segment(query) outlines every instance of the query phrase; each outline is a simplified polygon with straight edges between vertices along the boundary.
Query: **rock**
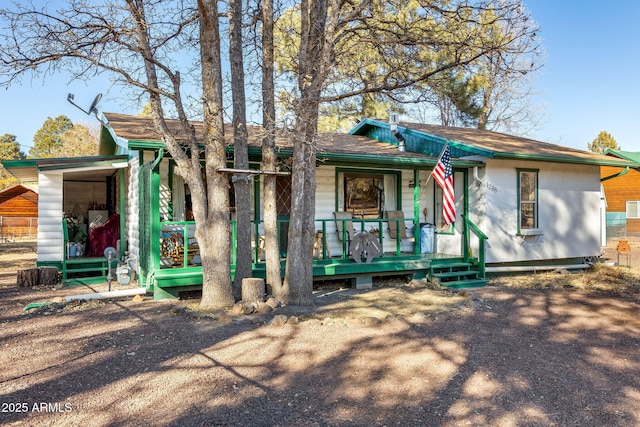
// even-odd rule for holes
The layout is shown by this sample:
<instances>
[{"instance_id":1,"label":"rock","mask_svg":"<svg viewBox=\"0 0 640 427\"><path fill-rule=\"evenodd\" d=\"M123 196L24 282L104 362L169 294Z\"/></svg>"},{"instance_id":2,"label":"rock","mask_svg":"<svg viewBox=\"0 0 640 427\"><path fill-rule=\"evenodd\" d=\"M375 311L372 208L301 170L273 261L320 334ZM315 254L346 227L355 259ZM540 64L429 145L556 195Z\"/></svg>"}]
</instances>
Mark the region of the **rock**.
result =
<instances>
[{"instance_id":1,"label":"rock","mask_svg":"<svg viewBox=\"0 0 640 427\"><path fill-rule=\"evenodd\" d=\"M376 317L369 316L364 318L363 319L363 324L367 326L374 326L378 325L382 323L382 321Z\"/></svg>"},{"instance_id":2,"label":"rock","mask_svg":"<svg viewBox=\"0 0 640 427\"><path fill-rule=\"evenodd\" d=\"M287 316L283 315L277 315L275 316L274 316L270 323L270 325L275 326L282 326L286 324L288 319L287 320Z\"/></svg>"},{"instance_id":3,"label":"rock","mask_svg":"<svg viewBox=\"0 0 640 427\"><path fill-rule=\"evenodd\" d=\"M243 312L243 307L241 303L235 303L231 310L231 313L235 315L242 314Z\"/></svg>"},{"instance_id":4,"label":"rock","mask_svg":"<svg viewBox=\"0 0 640 427\"><path fill-rule=\"evenodd\" d=\"M223 312L221 312L218 316L217 319L219 323L226 324L232 323L233 320L232 319L227 313Z\"/></svg>"},{"instance_id":5,"label":"rock","mask_svg":"<svg viewBox=\"0 0 640 427\"><path fill-rule=\"evenodd\" d=\"M265 303L265 304L269 305L274 310L280 306L280 304L278 300L273 297L269 297Z\"/></svg>"},{"instance_id":6,"label":"rock","mask_svg":"<svg viewBox=\"0 0 640 427\"><path fill-rule=\"evenodd\" d=\"M427 317L424 313L420 312L416 312L411 318L412 321L417 322L422 322L426 320L427 318Z\"/></svg>"},{"instance_id":7,"label":"rock","mask_svg":"<svg viewBox=\"0 0 640 427\"><path fill-rule=\"evenodd\" d=\"M273 311L273 309L269 304L265 303L258 303L258 305L256 311L259 314L267 314Z\"/></svg>"},{"instance_id":8,"label":"rock","mask_svg":"<svg viewBox=\"0 0 640 427\"><path fill-rule=\"evenodd\" d=\"M171 308L171 313L176 314L181 314L186 313L187 309L185 306L175 306Z\"/></svg>"},{"instance_id":9,"label":"rock","mask_svg":"<svg viewBox=\"0 0 640 427\"><path fill-rule=\"evenodd\" d=\"M242 309L241 313L246 315L253 314L255 311L255 306L252 304L242 304Z\"/></svg>"},{"instance_id":10,"label":"rock","mask_svg":"<svg viewBox=\"0 0 640 427\"><path fill-rule=\"evenodd\" d=\"M132 299L133 302L140 302L144 301L144 298L140 295L135 295Z\"/></svg>"}]
</instances>

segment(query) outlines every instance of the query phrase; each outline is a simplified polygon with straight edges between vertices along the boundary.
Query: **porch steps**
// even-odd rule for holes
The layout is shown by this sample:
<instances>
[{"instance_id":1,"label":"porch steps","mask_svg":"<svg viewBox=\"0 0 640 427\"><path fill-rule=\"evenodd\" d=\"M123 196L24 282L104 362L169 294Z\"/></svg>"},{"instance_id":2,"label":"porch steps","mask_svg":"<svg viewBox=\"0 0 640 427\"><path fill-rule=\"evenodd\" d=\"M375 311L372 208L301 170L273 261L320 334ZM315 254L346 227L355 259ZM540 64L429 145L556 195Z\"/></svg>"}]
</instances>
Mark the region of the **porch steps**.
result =
<instances>
[{"instance_id":1,"label":"porch steps","mask_svg":"<svg viewBox=\"0 0 640 427\"><path fill-rule=\"evenodd\" d=\"M62 277L63 283L68 284L67 282L74 283L79 278L91 277L99 277L102 281L106 278L108 270L108 261L103 258L79 258L77 259L68 259L63 262L62 269ZM112 265L112 273L115 278L115 267Z\"/></svg>"},{"instance_id":2,"label":"porch steps","mask_svg":"<svg viewBox=\"0 0 640 427\"><path fill-rule=\"evenodd\" d=\"M485 286L487 282L486 279L482 279L475 263L458 261L452 262L439 261L431 264L428 275L430 281L444 287L453 289L466 288L472 288Z\"/></svg>"}]
</instances>

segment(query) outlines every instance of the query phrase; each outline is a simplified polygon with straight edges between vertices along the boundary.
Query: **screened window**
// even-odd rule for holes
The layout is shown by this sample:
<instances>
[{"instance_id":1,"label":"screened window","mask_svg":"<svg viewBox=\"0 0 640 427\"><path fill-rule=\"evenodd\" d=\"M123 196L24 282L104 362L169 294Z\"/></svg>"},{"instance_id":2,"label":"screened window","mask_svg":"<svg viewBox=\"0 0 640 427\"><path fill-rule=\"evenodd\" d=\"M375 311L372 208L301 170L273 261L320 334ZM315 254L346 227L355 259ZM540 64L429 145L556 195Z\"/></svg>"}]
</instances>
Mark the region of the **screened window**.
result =
<instances>
[{"instance_id":1,"label":"screened window","mask_svg":"<svg viewBox=\"0 0 640 427\"><path fill-rule=\"evenodd\" d=\"M538 228L538 171L524 170L519 170L518 175L519 193L518 191L519 207L519 229L522 230Z\"/></svg>"},{"instance_id":2,"label":"screened window","mask_svg":"<svg viewBox=\"0 0 640 427\"><path fill-rule=\"evenodd\" d=\"M640 201L627 201L626 204L626 217L629 219L640 219Z\"/></svg>"}]
</instances>

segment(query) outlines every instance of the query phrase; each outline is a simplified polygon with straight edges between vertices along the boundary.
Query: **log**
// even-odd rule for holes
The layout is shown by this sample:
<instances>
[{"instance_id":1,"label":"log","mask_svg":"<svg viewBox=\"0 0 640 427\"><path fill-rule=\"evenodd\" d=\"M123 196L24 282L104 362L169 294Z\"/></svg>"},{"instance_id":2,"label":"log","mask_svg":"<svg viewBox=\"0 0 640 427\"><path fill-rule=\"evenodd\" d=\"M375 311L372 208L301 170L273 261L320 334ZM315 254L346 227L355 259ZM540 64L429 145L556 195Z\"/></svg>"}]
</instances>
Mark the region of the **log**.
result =
<instances>
[{"instance_id":1,"label":"log","mask_svg":"<svg viewBox=\"0 0 640 427\"><path fill-rule=\"evenodd\" d=\"M19 270L17 273L16 283L17 281L17 287L33 287L37 286L38 282L39 270L38 268L34 268L30 269L24 270Z\"/></svg>"},{"instance_id":2,"label":"log","mask_svg":"<svg viewBox=\"0 0 640 427\"><path fill-rule=\"evenodd\" d=\"M242 280L242 300L243 304L247 304L264 302L265 290L265 283L263 279L259 278L246 278Z\"/></svg>"}]
</instances>

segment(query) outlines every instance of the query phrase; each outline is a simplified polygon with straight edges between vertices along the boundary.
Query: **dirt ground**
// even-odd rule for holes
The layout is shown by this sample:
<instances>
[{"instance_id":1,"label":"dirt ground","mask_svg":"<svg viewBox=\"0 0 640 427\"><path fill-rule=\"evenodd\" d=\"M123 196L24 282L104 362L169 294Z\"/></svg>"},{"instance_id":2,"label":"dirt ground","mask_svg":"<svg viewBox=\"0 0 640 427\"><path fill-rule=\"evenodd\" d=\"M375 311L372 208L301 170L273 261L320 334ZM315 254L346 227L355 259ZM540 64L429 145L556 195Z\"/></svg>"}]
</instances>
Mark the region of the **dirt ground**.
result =
<instances>
[{"instance_id":1,"label":"dirt ground","mask_svg":"<svg viewBox=\"0 0 640 427\"><path fill-rule=\"evenodd\" d=\"M51 305L24 312L26 304L103 289L106 285L56 289L20 289L15 286L15 270L33 265L34 248L2 245L0 249L0 425L53 426L472 426L640 426L640 268L600 267L583 274L548 273L498 278L485 288L456 292L439 289L422 282L385 281L367 292L327 285L316 290L313 308L279 307L270 313L249 315L197 311L197 300L157 302L147 297Z\"/></svg>"}]
</instances>

